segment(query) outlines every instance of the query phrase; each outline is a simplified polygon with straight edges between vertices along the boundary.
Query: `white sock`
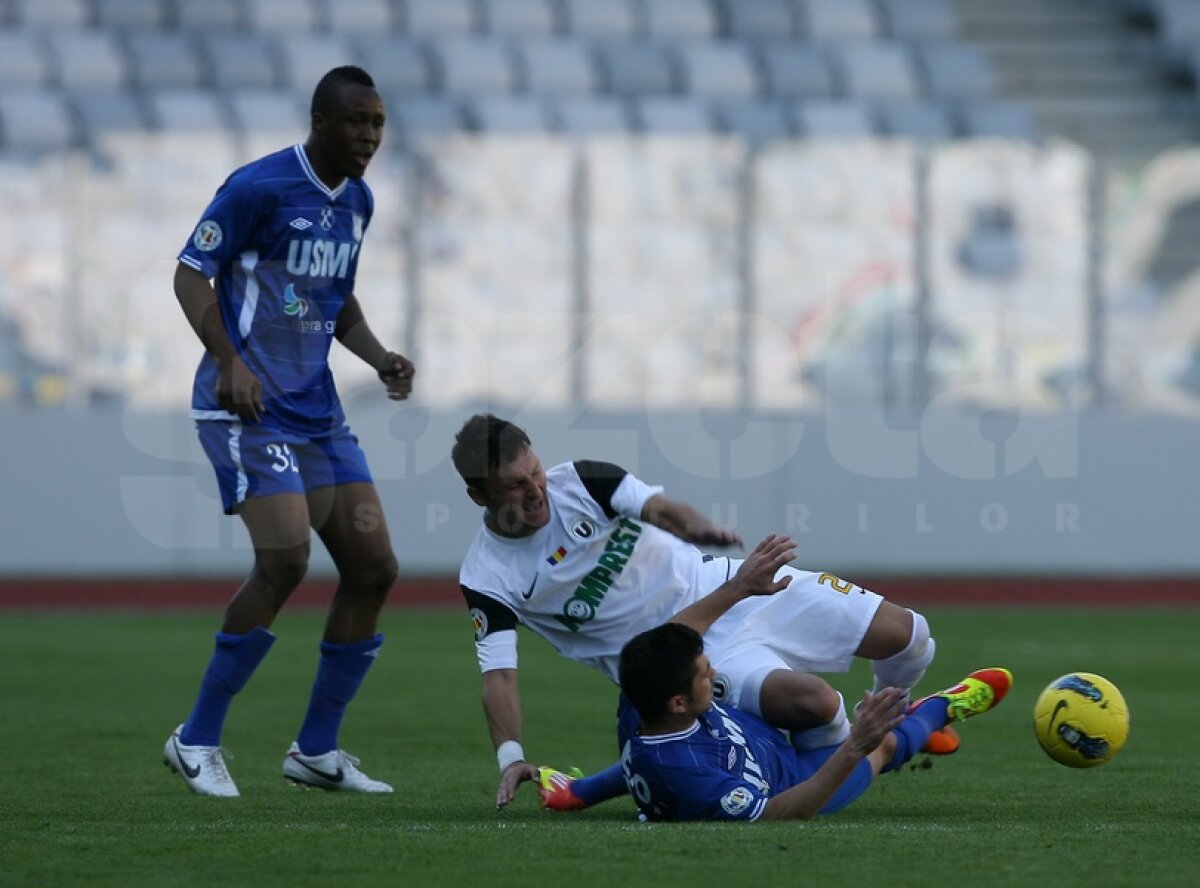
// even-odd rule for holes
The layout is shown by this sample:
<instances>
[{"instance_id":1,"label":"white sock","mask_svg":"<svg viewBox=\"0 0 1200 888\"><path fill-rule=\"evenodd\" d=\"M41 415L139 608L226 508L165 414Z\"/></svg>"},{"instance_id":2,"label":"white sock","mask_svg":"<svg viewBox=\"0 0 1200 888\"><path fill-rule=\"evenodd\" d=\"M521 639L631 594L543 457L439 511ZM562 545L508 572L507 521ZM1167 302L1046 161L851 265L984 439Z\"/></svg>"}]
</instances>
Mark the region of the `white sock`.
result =
<instances>
[{"instance_id":1,"label":"white sock","mask_svg":"<svg viewBox=\"0 0 1200 888\"><path fill-rule=\"evenodd\" d=\"M801 751L805 751L839 744L849 737L850 731L850 723L847 716L842 695L838 692L839 704L837 712L831 721L826 724L803 730L791 732L791 742L794 748Z\"/></svg>"},{"instance_id":2,"label":"white sock","mask_svg":"<svg viewBox=\"0 0 1200 888\"><path fill-rule=\"evenodd\" d=\"M913 616L913 628L909 643L902 651L886 659L873 661L872 666L874 677L872 692L877 692L888 687L896 687L908 692L919 682L934 657L936 650L936 643L930 634L928 623L921 614L910 611Z\"/></svg>"}]
</instances>

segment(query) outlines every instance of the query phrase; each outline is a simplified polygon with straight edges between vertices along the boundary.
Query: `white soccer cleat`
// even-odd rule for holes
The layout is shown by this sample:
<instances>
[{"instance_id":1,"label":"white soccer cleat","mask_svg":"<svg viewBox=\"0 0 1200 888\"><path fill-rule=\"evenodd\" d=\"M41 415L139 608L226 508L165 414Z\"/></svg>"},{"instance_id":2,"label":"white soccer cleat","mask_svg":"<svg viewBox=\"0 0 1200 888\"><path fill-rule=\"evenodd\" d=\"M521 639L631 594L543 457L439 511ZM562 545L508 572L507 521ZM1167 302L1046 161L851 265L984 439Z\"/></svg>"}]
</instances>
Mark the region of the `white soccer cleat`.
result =
<instances>
[{"instance_id":1,"label":"white soccer cleat","mask_svg":"<svg viewBox=\"0 0 1200 888\"><path fill-rule=\"evenodd\" d=\"M228 770L224 760L225 750L218 746L190 746L182 744L179 740L182 724L173 731L164 747L164 764L173 772L180 774L189 788L197 794L221 797L238 797L240 793Z\"/></svg>"},{"instance_id":2,"label":"white soccer cleat","mask_svg":"<svg viewBox=\"0 0 1200 888\"><path fill-rule=\"evenodd\" d=\"M340 749L315 756L307 756L302 753L297 743L293 742L283 763L282 772L285 778L299 785L334 791L346 791L368 793L393 793L392 786L369 777L357 768L361 760Z\"/></svg>"}]
</instances>

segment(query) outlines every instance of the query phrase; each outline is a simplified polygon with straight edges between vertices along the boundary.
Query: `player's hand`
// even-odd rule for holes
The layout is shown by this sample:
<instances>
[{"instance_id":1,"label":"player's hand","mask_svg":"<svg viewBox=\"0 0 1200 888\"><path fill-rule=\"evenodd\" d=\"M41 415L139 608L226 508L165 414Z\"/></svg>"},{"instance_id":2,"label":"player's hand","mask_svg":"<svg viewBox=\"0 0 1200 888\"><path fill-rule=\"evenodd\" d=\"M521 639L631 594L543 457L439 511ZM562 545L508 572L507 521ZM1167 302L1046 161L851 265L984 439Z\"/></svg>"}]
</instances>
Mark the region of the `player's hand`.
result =
<instances>
[{"instance_id":1,"label":"player's hand","mask_svg":"<svg viewBox=\"0 0 1200 888\"><path fill-rule=\"evenodd\" d=\"M263 402L262 384L260 380L246 365L241 358L235 355L230 362L219 366L217 385L217 393L218 403L221 408L236 415L244 421L258 422L265 409Z\"/></svg>"},{"instance_id":2,"label":"player's hand","mask_svg":"<svg viewBox=\"0 0 1200 888\"><path fill-rule=\"evenodd\" d=\"M757 544L740 566L733 579L742 594L747 597L772 595L790 585L792 577L788 574L776 580L777 572L794 559L796 554L796 543L789 537L785 535L770 534Z\"/></svg>"},{"instance_id":3,"label":"player's hand","mask_svg":"<svg viewBox=\"0 0 1200 888\"><path fill-rule=\"evenodd\" d=\"M496 808L500 809L506 806L514 797L519 784L526 781L536 781L538 773L538 768L521 761L510 764L502 774L496 798Z\"/></svg>"},{"instance_id":4,"label":"player's hand","mask_svg":"<svg viewBox=\"0 0 1200 888\"><path fill-rule=\"evenodd\" d=\"M865 756L878 747L886 735L903 721L907 707L907 694L898 688L887 688L873 694L867 690L858 708L856 720L852 726L848 742Z\"/></svg>"},{"instance_id":5,"label":"player's hand","mask_svg":"<svg viewBox=\"0 0 1200 888\"><path fill-rule=\"evenodd\" d=\"M402 355L392 352L388 352L378 369L379 377L386 387L389 399L397 401L407 399L412 390L415 367L411 361Z\"/></svg>"}]
</instances>

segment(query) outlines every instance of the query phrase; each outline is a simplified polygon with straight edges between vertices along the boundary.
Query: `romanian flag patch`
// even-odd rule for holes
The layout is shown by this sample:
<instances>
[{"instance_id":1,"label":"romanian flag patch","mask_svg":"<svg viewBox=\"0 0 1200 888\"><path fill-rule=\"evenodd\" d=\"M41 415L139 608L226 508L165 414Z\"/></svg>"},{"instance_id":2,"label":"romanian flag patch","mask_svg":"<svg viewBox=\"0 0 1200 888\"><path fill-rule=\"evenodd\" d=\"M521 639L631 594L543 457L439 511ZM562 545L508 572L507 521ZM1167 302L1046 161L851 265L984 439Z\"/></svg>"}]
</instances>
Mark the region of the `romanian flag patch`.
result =
<instances>
[{"instance_id":1,"label":"romanian flag patch","mask_svg":"<svg viewBox=\"0 0 1200 888\"><path fill-rule=\"evenodd\" d=\"M547 558L548 563L553 566L561 562L565 557L567 553L567 548L560 546L552 555Z\"/></svg>"}]
</instances>

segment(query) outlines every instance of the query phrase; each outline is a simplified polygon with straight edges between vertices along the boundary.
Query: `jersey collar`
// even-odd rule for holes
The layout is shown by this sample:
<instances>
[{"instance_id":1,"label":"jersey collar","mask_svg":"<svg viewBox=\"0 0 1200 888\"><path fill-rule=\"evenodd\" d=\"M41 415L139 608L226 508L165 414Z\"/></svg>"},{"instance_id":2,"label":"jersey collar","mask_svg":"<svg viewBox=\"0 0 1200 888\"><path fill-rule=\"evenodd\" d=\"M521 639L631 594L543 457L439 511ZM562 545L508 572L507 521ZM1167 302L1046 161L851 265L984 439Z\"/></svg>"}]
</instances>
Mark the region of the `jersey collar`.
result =
<instances>
[{"instance_id":1,"label":"jersey collar","mask_svg":"<svg viewBox=\"0 0 1200 888\"><path fill-rule=\"evenodd\" d=\"M668 734L648 735L639 735L642 742L648 745L655 745L679 740L687 738L700 729L700 723L697 719L691 726L681 731L673 732Z\"/></svg>"},{"instance_id":2,"label":"jersey collar","mask_svg":"<svg viewBox=\"0 0 1200 888\"><path fill-rule=\"evenodd\" d=\"M293 146L295 153L303 171L311 183L331 199L336 199L346 188L349 179L344 178L335 189L329 189L316 174L312 167L301 143L297 143Z\"/></svg>"}]
</instances>

